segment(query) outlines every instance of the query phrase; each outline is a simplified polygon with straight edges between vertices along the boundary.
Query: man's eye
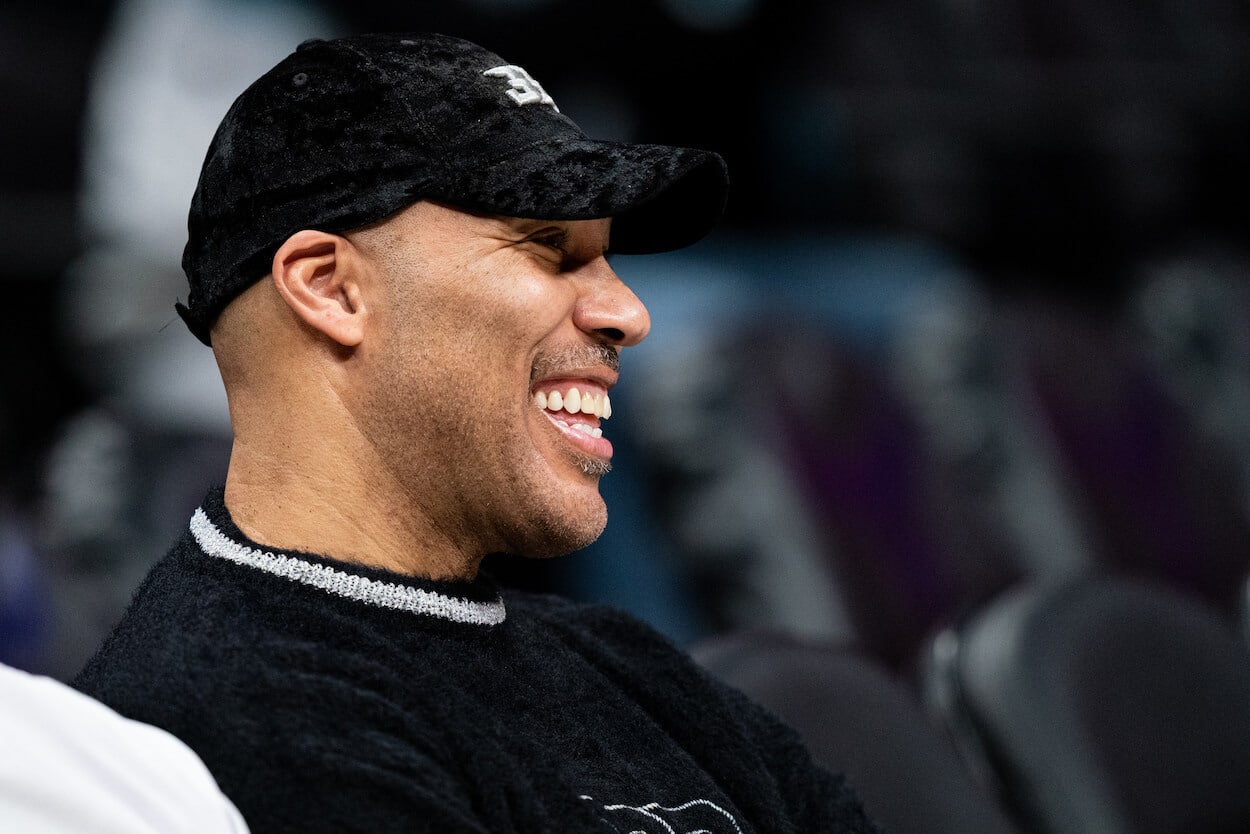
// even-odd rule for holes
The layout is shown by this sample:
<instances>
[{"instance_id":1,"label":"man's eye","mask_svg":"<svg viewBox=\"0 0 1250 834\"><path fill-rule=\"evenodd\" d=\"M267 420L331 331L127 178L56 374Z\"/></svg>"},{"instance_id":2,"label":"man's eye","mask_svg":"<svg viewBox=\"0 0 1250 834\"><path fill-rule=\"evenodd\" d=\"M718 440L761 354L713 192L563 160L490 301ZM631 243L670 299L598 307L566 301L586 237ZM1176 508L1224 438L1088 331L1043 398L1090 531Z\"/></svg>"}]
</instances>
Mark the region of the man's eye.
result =
<instances>
[{"instance_id":1,"label":"man's eye","mask_svg":"<svg viewBox=\"0 0 1250 834\"><path fill-rule=\"evenodd\" d=\"M558 252L562 255L567 254L566 251L567 236L563 234L552 234L533 238L533 241L538 244L552 249Z\"/></svg>"}]
</instances>

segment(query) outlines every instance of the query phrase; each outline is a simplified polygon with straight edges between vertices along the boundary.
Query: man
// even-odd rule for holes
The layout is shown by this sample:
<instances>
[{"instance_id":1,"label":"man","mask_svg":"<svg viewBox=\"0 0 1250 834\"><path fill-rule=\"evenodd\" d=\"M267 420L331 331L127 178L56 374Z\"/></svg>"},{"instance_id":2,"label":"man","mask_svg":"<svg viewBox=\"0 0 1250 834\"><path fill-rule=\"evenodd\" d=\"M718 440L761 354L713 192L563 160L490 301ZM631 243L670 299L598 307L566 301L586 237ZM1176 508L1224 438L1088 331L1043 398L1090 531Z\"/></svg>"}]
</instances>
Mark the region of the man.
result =
<instances>
[{"instance_id":1,"label":"man","mask_svg":"<svg viewBox=\"0 0 1250 834\"><path fill-rule=\"evenodd\" d=\"M794 736L738 695L717 685L654 632L619 613L532 595L500 593L477 568L487 553L558 556L595 540L607 518L597 487L613 452L603 432L621 349L645 338L649 315L604 259L606 251L647 252L684 246L704 236L720 214L727 185L722 161L705 151L589 141L528 73L473 44L437 35L395 35L306 43L242 94L218 128L193 199L184 261L191 292L180 313L195 335L212 346L226 386L235 438L226 485L208 495L186 534L141 586L125 618L75 684L123 713L169 729L196 749L255 831L606 832L832 832L873 830L844 781L815 768Z\"/></svg>"}]
</instances>

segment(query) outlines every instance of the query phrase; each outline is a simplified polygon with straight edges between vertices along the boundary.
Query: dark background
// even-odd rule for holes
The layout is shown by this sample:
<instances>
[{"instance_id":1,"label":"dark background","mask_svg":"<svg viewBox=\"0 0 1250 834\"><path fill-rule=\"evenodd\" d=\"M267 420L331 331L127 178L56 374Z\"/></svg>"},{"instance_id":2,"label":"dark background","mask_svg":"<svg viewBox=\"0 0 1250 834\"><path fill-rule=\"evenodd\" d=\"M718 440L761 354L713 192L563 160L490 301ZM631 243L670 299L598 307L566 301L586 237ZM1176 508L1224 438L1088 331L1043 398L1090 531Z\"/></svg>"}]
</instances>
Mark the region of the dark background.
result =
<instances>
[{"instance_id":1,"label":"dark background","mask_svg":"<svg viewBox=\"0 0 1250 834\"><path fill-rule=\"evenodd\" d=\"M1116 323L1143 280L1143 264L1164 263L1179 253L1219 251L1240 266L1247 237L1246 193L1250 178L1250 7L1230 0L1151 2L1022 0L921 2L778 0L637 0L397 3L360 1L311 5L329 34L382 29L429 29L469 37L527 68L590 134L715 148L729 161L734 187L724 223L702 251L722 266L739 266L762 296L784 296L811 240L890 240L940 254L992 303L1030 298L1029 311L1078 310L1086 341L1064 341L1076 354L1069 367L1082 367L1081 350L1114 352L1095 333ZM53 615L57 569L48 569L48 461L73 418L101 403L101 385L72 338L64 296L67 270L96 243L85 228L80 204L86 111L98 54L121 3L7 2L0 12L0 284L5 302L0 339L0 519L7 518L7 564L9 660L61 673L58 651ZM679 603L700 611L673 631L686 638L739 624L709 599L716 577L692 568L674 571L697 589ZM965 597L947 587L905 633L859 628L891 660L906 656L918 635ZM664 500L680 501L689 475L660 458L624 475ZM797 334L777 335L775 314L753 345L777 344L777 365L730 368L768 381L770 368L792 367ZM831 299L859 280L852 259L825 274L818 290ZM676 521L644 501L624 512L651 516L630 528L665 531ZM810 468L804 488L823 498L806 505L814 517L839 518ZM147 434L131 436L132 473L157 466L142 455ZM847 525L830 522L845 553L873 554L879 545L851 546ZM550 565L516 581L559 586L567 581ZM805 355L836 354L840 341L825 331ZM1213 592L1204 573L1189 586L1226 602L1234 596L1231 586ZM857 362L860 397L883 377ZM742 351L742 330L723 334L729 354ZM1076 501L1099 506L1088 480ZM1012 568L977 588L997 587L1018 572ZM1245 567L1224 559L1219 582ZM1077 456L1078 431L1058 446ZM1209 358L1220 345L1199 343L1192 350ZM796 460L819 461L821 449L806 448ZM140 540L147 548L167 534L163 528ZM807 371L802 390L822 390ZM852 401L843 390L834 397L840 409ZM1231 272L1234 286L1246 278L1238 265ZM713 420L735 419L727 406ZM211 462L186 473L196 480Z\"/></svg>"}]
</instances>

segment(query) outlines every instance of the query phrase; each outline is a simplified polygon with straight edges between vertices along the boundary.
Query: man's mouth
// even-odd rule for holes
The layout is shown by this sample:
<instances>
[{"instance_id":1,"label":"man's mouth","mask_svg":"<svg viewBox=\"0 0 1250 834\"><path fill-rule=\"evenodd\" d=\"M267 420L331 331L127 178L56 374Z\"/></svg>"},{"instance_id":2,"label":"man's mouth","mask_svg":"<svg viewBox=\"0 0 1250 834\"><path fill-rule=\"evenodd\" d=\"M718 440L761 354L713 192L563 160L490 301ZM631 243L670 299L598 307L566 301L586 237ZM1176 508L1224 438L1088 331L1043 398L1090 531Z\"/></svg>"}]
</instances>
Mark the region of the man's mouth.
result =
<instances>
[{"instance_id":1,"label":"man's mouth","mask_svg":"<svg viewBox=\"0 0 1250 834\"><path fill-rule=\"evenodd\" d=\"M583 472L588 475L603 475L613 455L613 444L604 436L599 422L612 416L612 405L608 392L616 381L619 370L619 349L614 346L596 343L585 345L576 345L535 357L531 373L530 398L566 443Z\"/></svg>"},{"instance_id":2,"label":"man's mouth","mask_svg":"<svg viewBox=\"0 0 1250 834\"><path fill-rule=\"evenodd\" d=\"M553 421L573 431L577 431L596 439L601 438L603 433L598 421L607 419L612 415L611 401L606 391L592 388L588 386L579 387L570 383L565 386L550 385L541 387L534 392L532 399L535 405L546 412Z\"/></svg>"}]
</instances>

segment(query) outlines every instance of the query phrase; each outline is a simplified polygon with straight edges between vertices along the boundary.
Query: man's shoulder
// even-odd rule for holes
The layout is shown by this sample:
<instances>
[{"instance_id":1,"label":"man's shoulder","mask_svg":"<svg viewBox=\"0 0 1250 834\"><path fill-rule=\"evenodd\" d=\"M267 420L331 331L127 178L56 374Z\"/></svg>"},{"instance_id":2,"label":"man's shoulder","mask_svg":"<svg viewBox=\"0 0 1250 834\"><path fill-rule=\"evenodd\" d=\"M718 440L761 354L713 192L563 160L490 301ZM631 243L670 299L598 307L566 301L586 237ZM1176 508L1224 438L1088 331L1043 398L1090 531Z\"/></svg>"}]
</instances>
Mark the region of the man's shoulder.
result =
<instances>
[{"instance_id":1,"label":"man's shoulder","mask_svg":"<svg viewBox=\"0 0 1250 834\"><path fill-rule=\"evenodd\" d=\"M552 633L565 640L588 641L607 649L650 655L672 652L685 656L681 649L668 637L651 624L631 613L615 606L594 602L576 601L560 596L531 592L505 591L505 598L510 618Z\"/></svg>"},{"instance_id":2,"label":"man's shoulder","mask_svg":"<svg viewBox=\"0 0 1250 834\"><path fill-rule=\"evenodd\" d=\"M205 557L188 532L148 571L123 614L103 642L71 682L73 687L107 704L124 715L172 729L171 724L202 709L209 715L223 712L208 702L225 707L235 698L257 682L257 671L285 666L291 643L269 625L295 619L288 597L248 583L239 568Z\"/></svg>"},{"instance_id":3,"label":"man's shoulder","mask_svg":"<svg viewBox=\"0 0 1250 834\"><path fill-rule=\"evenodd\" d=\"M130 647L148 653L159 653L184 641L209 642L221 633L237 631L236 615L239 608L231 599L239 594L239 587L217 574L201 555L189 533L185 533L150 569L136 589L121 618L111 631L98 654L107 651L123 651Z\"/></svg>"}]
</instances>

